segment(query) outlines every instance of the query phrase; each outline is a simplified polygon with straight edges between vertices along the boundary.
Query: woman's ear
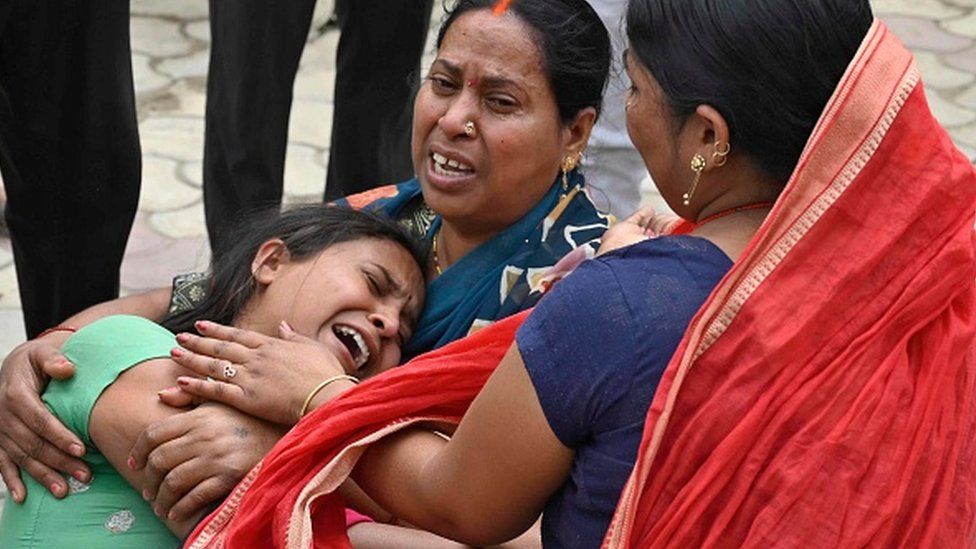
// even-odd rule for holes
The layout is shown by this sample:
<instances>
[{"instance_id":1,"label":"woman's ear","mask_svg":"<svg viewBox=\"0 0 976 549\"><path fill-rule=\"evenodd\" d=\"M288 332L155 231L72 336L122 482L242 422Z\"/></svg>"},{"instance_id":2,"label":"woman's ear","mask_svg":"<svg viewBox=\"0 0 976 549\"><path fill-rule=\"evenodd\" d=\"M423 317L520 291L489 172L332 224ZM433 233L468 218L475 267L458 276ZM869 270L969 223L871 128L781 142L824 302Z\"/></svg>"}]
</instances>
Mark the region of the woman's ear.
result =
<instances>
[{"instance_id":1,"label":"woman's ear","mask_svg":"<svg viewBox=\"0 0 976 549\"><path fill-rule=\"evenodd\" d=\"M581 153L586 149L597 115L596 109L592 107L588 107L579 111L574 119L564 128L565 134L564 156L572 156Z\"/></svg>"},{"instance_id":2,"label":"woman's ear","mask_svg":"<svg viewBox=\"0 0 976 549\"><path fill-rule=\"evenodd\" d=\"M258 249L251 266L252 276L259 284L268 285L280 274L280 267L290 262L290 254L286 245L281 239L276 238L264 242Z\"/></svg>"},{"instance_id":3,"label":"woman's ear","mask_svg":"<svg viewBox=\"0 0 976 549\"><path fill-rule=\"evenodd\" d=\"M684 131L691 132L690 138L696 143L696 147L701 155L708 159L707 168L715 167L712 161L718 158L724 158L725 154L720 154L719 157L714 156L717 151L729 151L731 147L729 126L722 114L712 106L703 104L697 107L694 114L685 125ZM720 165L725 165L723 160Z\"/></svg>"}]
</instances>

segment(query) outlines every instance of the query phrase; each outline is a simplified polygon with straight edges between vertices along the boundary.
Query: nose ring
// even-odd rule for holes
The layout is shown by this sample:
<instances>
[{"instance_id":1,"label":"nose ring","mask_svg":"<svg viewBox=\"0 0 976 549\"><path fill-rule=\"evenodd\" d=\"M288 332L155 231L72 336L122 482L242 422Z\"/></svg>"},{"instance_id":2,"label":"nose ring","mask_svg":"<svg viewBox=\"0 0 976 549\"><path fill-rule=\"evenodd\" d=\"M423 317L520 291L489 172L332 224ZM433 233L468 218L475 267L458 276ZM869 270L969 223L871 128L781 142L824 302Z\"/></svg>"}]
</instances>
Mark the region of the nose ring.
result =
<instances>
[{"instance_id":1,"label":"nose ring","mask_svg":"<svg viewBox=\"0 0 976 549\"><path fill-rule=\"evenodd\" d=\"M474 137L476 134L476 127L474 121L467 121L464 126L464 132L466 136L470 137Z\"/></svg>"}]
</instances>

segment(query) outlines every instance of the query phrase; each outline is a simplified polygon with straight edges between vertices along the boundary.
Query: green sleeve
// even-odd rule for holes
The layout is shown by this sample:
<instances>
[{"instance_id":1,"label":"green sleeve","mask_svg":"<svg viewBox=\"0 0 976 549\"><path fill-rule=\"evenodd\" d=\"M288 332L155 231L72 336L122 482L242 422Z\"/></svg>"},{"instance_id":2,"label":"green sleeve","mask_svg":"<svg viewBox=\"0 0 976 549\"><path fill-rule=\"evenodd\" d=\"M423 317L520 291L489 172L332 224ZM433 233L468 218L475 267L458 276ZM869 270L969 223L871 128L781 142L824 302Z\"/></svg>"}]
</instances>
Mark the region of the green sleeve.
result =
<instances>
[{"instance_id":1,"label":"green sleeve","mask_svg":"<svg viewBox=\"0 0 976 549\"><path fill-rule=\"evenodd\" d=\"M43 400L56 416L70 429L80 437L86 445L93 447L88 431L89 417L94 406L101 393L122 373L131 367L148 360L158 358L167 358L171 349L176 346L175 336L169 331L155 323L140 317L125 315L116 315L103 318L79 330L66 341L62 348L63 355L76 366L75 375L70 379L62 381L54 380L49 384L43 396Z\"/></svg>"}]
</instances>

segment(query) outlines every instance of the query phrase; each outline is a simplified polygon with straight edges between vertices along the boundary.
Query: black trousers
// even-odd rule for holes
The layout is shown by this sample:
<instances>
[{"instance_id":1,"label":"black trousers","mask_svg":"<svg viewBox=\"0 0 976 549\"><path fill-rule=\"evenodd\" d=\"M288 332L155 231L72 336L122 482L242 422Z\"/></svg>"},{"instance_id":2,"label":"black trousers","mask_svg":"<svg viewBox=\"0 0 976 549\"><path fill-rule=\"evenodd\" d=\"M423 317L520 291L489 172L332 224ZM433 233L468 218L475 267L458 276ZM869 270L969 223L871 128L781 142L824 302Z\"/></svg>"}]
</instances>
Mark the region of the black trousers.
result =
<instances>
[{"instance_id":1,"label":"black trousers","mask_svg":"<svg viewBox=\"0 0 976 549\"><path fill-rule=\"evenodd\" d=\"M6 0L0 3L0 165L7 193L6 218L12 241L20 294L28 338L82 309L118 296L119 270L138 202L141 164L132 75L129 33L129 3L124 0Z\"/></svg>"},{"instance_id":2,"label":"black trousers","mask_svg":"<svg viewBox=\"0 0 976 549\"><path fill-rule=\"evenodd\" d=\"M204 195L207 226L212 249L217 253L226 246L222 239L243 213L281 201L288 125L295 76L312 17L314 0L271 2L267 0L210 0L211 54L208 79L204 168ZM410 136L413 94L431 12L432 0L338 0L337 11L341 34L338 47L332 136L325 200L329 200L409 178L413 173L410 157Z\"/></svg>"}]
</instances>

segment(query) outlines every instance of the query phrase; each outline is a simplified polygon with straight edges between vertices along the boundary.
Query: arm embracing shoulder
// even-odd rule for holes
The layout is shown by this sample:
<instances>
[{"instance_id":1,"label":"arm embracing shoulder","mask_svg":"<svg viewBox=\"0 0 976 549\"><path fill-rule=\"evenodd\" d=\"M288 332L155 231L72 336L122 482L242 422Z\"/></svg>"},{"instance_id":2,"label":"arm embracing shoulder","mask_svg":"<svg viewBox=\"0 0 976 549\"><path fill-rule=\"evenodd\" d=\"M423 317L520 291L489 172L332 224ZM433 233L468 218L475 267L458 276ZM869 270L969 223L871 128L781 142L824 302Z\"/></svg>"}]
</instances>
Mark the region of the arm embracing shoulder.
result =
<instances>
[{"instance_id":1,"label":"arm embracing shoulder","mask_svg":"<svg viewBox=\"0 0 976 549\"><path fill-rule=\"evenodd\" d=\"M167 314L172 293L170 288L160 288L142 293L119 298L92 306L67 319L63 324L77 328L91 323L103 317L119 314L126 314L143 317L157 322L163 320Z\"/></svg>"},{"instance_id":2,"label":"arm embracing shoulder","mask_svg":"<svg viewBox=\"0 0 976 549\"><path fill-rule=\"evenodd\" d=\"M550 428L517 347L513 345L470 408L450 442L429 431L413 429L373 445L364 455L354 473L355 479L372 498L399 518L424 529L473 545L491 545L511 539L530 527L540 514L547 500L564 482L571 468L574 452L562 444Z\"/></svg>"}]
</instances>

